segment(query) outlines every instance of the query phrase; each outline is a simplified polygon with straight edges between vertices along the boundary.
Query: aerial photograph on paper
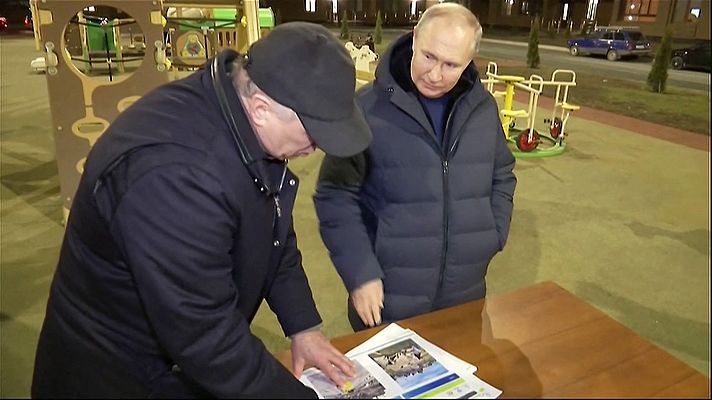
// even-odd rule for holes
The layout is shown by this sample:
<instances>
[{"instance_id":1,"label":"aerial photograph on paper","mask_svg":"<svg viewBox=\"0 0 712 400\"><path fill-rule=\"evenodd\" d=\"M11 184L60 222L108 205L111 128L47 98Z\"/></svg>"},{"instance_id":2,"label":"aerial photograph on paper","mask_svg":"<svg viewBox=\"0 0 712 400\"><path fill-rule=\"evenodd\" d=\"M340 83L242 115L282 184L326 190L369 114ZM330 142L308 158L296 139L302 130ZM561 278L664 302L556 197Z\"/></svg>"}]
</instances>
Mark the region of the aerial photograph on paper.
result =
<instances>
[{"instance_id":1,"label":"aerial photograph on paper","mask_svg":"<svg viewBox=\"0 0 712 400\"><path fill-rule=\"evenodd\" d=\"M447 372L446 368L441 364L430 354L423 349L411 339L407 339L371 353L368 356L375 362L394 380L404 389L416 386L431 380Z\"/></svg>"},{"instance_id":2,"label":"aerial photograph on paper","mask_svg":"<svg viewBox=\"0 0 712 400\"><path fill-rule=\"evenodd\" d=\"M353 361L356 367L356 375L348 384L341 388L337 387L327 376L320 372L309 375L307 378L314 387L324 398L343 399L365 399L376 398L385 394L385 387L376 379L357 361Z\"/></svg>"}]
</instances>

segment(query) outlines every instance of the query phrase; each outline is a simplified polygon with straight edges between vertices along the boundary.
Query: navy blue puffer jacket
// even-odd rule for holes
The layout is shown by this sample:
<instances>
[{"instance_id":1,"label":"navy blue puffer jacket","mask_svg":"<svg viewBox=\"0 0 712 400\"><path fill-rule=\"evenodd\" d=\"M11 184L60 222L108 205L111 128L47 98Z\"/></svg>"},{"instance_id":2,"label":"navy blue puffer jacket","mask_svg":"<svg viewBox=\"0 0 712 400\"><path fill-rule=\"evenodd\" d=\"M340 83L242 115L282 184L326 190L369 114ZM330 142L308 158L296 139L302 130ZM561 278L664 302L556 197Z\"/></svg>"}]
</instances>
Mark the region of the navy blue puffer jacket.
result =
<instances>
[{"instance_id":1,"label":"navy blue puffer jacket","mask_svg":"<svg viewBox=\"0 0 712 400\"><path fill-rule=\"evenodd\" d=\"M412 56L412 34L407 34L396 42L383 57L376 71L376 80L359 91L358 98L374 136L373 142L367 151L349 159L326 157L322 165L315 201L322 236L335 266L349 292L371 279L383 278L385 297L382 318L387 321L401 319L485 296L485 276L490 259L505 245L511 220L516 179L513 172L515 161L506 143L495 100L483 87L473 63L469 65L451 94L455 100L450 110L442 145L438 142L410 79L408 67Z\"/></svg>"}]
</instances>

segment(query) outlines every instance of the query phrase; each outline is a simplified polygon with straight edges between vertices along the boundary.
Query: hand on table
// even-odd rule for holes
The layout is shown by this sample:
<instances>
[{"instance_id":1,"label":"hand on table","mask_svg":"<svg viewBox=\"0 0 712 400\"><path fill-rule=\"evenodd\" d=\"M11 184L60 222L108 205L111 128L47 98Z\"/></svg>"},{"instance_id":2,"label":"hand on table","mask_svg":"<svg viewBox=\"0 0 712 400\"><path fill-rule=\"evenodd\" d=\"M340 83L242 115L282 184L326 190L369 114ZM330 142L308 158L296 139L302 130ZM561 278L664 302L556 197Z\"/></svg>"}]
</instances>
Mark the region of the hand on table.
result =
<instances>
[{"instance_id":1,"label":"hand on table","mask_svg":"<svg viewBox=\"0 0 712 400\"><path fill-rule=\"evenodd\" d=\"M312 365L319 369L338 386L341 387L351 378L355 377L355 367L352 362L331 344L321 331L307 331L293 335L291 348L293 364L293 373L299 379L306 365Z\"/></svg>"}]
</instances>

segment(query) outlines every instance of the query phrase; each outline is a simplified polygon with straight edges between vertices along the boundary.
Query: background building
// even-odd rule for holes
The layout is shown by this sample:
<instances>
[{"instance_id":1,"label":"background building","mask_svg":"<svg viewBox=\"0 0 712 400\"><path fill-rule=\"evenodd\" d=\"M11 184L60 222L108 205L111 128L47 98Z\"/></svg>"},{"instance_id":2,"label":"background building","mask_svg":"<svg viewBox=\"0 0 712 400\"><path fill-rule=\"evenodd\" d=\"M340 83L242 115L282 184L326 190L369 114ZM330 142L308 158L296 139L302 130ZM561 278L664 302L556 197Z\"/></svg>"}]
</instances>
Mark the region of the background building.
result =
<instances>
[{"instance_id":1,"label":"background building","mask_svg":"<svg viewBox=\"0 0 712 400\"><path fill-rule=\"evenodd\" d=\"M710 40L710 0L460 0L455 1L471 9L485 26L519 28L528 30L535 16L540 15L543 29L570 30L576 32L598 25L638 26L645 35L652 37L661 37L668 26L673 28L673 38L689 40ZM326 23L337 23L345 11L350 24L374 25L378 10L382 13L384 26L412 26L426 8L442 1L436 0L265 0L275 11L277 21L301 20Z\"/></svg>"}]
</instances>

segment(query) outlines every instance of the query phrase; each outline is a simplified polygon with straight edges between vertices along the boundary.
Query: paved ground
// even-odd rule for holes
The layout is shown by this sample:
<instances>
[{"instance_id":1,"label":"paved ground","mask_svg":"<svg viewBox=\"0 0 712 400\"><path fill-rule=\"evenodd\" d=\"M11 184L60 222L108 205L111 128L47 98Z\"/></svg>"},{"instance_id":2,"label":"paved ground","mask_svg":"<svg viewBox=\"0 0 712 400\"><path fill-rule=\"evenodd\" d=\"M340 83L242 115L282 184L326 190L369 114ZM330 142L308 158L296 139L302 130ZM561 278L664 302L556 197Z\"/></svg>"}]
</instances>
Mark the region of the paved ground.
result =
<instances>
[{"instance_id":1,"label":"paved ground","mask_svg":"<svg viewBox=\"0 0 712 400\"><path fill-rule=\"evenodd\" d=\"M548 159L519 160L515 171L519 179L511 232L506 249L494 259L487 278L491 295L546 280L554 281L709 376L710 296L709 138L583 108L569 122L568 152ZM35 345L63 232L61 206L45 77L28 72L29 61L36 56L32 41L1 38L0 43L0 100L1 115L0 186L1 245L0 258L0 397L28 397ZM346 295L319 238L311 199L321 155L292 162L292 167L303 180L294 217L307 272L324 321L324 329L331 337L350 333L344 310ZM252 329L273 350L282 350L288 345L270 312L261 309ZM547 103L542 99L540 115L546 113Z\"/></svg>"}]
</instances>

